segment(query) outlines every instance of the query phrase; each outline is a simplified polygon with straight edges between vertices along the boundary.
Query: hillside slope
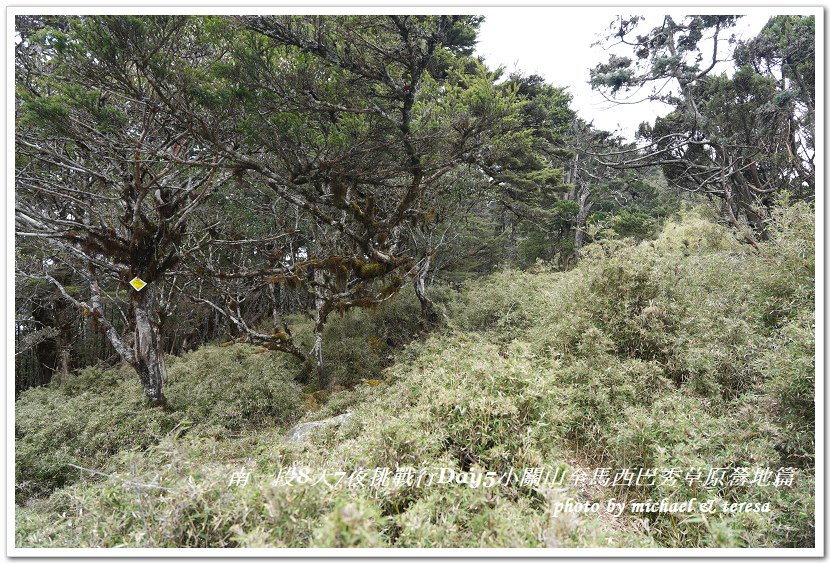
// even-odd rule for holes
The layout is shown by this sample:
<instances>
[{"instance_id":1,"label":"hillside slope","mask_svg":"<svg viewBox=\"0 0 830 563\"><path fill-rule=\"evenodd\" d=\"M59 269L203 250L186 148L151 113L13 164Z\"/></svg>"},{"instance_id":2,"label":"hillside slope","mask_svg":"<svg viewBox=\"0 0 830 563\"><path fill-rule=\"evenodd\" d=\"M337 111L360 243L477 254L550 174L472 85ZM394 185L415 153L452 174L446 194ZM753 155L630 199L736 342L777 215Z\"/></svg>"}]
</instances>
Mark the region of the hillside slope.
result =
<instances>
[{"instance_id":1,"label":"hillside slope","mask_svg":"<svg viewBox=\"0 0 830 563\"><path fill-rule=\"evenodd\" d=\"M71 382L26 392L17 403L17 546L250 547L575 547L582 546L753 547L814 545L814 356L815 352L813 212L805 205L780 209L758 253L696 210L670 222L656 240L640 243L611 239L592 245L580 265L569 272L503 272L470 284L447 303L450 326L406 347L388 368L367 359L377 380L331 394L321 407L290 380L296 365L250 346L207 347L171 363L170 412L145 409L129 373L91 370ZM682 502L716 500L713 514L667 512L575 514L561 510L565 502L658 501ZM307 444L285 444L286 429L299 420L317 420L350 411L348 421L318 430ZM791 486L751 482L757 468L795 468ZM422 468L441 468L457 477L452 483L415 484ZM624 470L657 469L654 485L626 483ZM770 512L723 512L722 504L770 502ZM710 470L748 470L748 478L731 482L707 479ZM561 483L534 483L534 468L542 468L542 475L566 475ZM366 324L360 337L371 344L377 325ZM672 467L679 471L675 480L664 478Z\"/></svg>"}]
</instances>

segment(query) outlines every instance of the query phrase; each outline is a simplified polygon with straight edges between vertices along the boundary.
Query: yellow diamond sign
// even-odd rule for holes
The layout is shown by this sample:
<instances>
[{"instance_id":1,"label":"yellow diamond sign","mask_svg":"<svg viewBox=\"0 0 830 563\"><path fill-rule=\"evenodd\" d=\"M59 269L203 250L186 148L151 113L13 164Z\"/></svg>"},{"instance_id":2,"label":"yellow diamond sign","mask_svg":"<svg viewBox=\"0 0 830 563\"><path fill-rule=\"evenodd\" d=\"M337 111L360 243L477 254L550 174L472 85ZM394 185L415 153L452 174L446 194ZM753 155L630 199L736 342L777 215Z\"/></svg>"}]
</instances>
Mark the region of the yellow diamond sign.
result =
<instances>
[{"instance_id":1,"label":"yellow diamond sign","mask_svg":"<svg viewBox=\"0 0 830 563\"><path fill-rule=\"evenodd\" d=\"M135 290L139 291L148 284L138 277L134 277L129 283Z\"/></svg>"}]
</instances>

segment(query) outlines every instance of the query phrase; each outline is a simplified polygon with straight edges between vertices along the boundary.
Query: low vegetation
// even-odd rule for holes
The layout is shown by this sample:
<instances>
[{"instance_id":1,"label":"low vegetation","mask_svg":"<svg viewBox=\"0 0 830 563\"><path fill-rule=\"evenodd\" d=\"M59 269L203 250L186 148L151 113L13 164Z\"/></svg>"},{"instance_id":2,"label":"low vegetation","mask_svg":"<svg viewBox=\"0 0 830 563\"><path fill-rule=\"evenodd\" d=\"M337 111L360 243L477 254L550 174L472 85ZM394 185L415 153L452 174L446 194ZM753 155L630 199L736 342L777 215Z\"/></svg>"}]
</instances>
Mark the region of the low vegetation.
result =
<instances>
[{"instance_id":1,"label":"low vegetation","mask_svg":"<svg viewBox=\"0 0 830 563\"><path fill-rule=\"evenodd\" d=\"M554 272L540 262L528 271L503 271L469 283L458 293L444 292L439 306L447 311L447 325L413 342L417 303L409 294L373 311L352 312L329 323L328 352L336 384L325 392L293 383L301 365L252 345L208 346L169 362L168 410L146 408L136 381L125 370L88 368L59 383L26 391L16 403L16 546L87 547L588 547L802 547L814 545L814 218L809 205L783 202L755 250L698 208L684 211L667 223L657 237L639 242L607 234L585 249L585 257L572 271ZM603 467L796 467L796 477L791 487L709 487L684 481L628 488L565 483L566 489L526 485L483 487L451 484L429 487L350 488L323 483L274 484L276 474L294 465L311 468L314 476L382 467L446 467L458 472L507 472L512 468L544 466L574 472ZM770 502L770 512L694 514L554 514L555 503L567 499L605 503L612 498L629 502L668 498L678 502L693 498L721 503ZM304 445L283 442L289 425L348 412L353 414L345 423L318 429ZM232 476L244 471L248 482L232 484Z\"/></svg>"}]
</instances>

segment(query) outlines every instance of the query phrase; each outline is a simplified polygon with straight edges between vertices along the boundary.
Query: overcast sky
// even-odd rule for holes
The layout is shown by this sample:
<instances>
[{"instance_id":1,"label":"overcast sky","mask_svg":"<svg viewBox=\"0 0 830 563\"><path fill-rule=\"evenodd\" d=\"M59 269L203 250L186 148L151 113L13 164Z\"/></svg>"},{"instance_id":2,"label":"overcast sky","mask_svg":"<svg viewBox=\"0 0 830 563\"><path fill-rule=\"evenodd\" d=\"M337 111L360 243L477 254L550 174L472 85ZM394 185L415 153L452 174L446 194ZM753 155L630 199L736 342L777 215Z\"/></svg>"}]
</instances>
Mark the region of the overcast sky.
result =
<instances>
[{"instance_id":1,"label":"overcast sky","mask_svg":"<svg viewBox=\"0 0 830 563\"><path fill-rule=\"evenodd\" d=\"M485 57L489 67L505 66L508 72L517 69L526 74L540 74L554 86L567 87L573 98L572 106L584 120L591 121L600 129L615 131L630 139L641 121L653 122L655 117L667 113L667 106L657 103L646 102L634 105L615 105L608 102L597 92L592 91L588 84L590 68L607 58L607 53L600 47L591 47L592 43L605 34L618 13L623 15L646 14L648 29L658 24L663 14L643 9L621 12L621 8L603 8L599 9L518 7L518 8L482 10L486 18L480 30L477 53ZM738 20L738 25L729 32L747 38L755 36L774 13L773 9L754 9L752 13ZM729 71L732 65L723 62L718 69Z\"/></svg>"}]
</instances>

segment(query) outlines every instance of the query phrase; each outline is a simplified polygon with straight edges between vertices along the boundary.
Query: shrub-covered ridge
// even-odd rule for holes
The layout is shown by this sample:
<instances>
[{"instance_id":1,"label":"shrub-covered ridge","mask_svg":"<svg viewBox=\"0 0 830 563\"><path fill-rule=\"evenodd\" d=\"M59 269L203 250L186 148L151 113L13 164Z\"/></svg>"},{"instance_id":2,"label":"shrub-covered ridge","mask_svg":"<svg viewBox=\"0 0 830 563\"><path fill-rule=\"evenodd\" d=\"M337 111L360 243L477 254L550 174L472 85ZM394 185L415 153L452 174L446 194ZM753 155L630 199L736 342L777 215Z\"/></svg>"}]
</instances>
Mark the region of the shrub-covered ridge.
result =
<instances>
[{"instance_id":1,"label":"shrub-covered ridge","mask_svg":"<svg viewBox=\"0 0 830 563\"><path fill-rule=\"evenodd\" d=\"M383 383L335 393L321 410L306 413L306 420L352 411L349 422L319 430L305 446L284 445L285 422L298 416L299 393L286 379L278 360L247 347L205 348L205 372L193 358L177 360L171 368L171 415L139 409L113 419L105 432L119 445L94 460L109 477L91 476L17 509L17 546L513 547L550 546L789 547L814 545L814 297L813 214L805 204L781 208L759 253L695 210L666 225L658 239L637 244L613 238L594 244L578 267L568 272L503 272L469 284L449 306L450 327L410 346L382 374ZM605 467L797 467L793 487L708 487L683 481L636 488L567 485L565 490L531 486L472 488L467 486L350 488L309 483L286 486L273 483L276 472L293 464L331 472L388 467L444 467L459 471L507 471L511 468L546 466L574 471ZM36 452L69 443L62 456L88 455L79 445L92 420L65 429L58 440L49 428L36 435L36 423L61 402L80 408L95 402L96 392L49 388L28 392L18 404L18 480L65 485L39 466ZM687 514L654 513L610 519L602 514L554 516L553 503L569 497L583 501L659 499L771 503L770 513L716 513L704 518ZM156 438L123 445L124 436L137 436L127 422L137 416L158 417ZM186 416L199 424L215 423L231 432L169 432ZM240 353L263 372L220 367ZM229 486L229 475L243 469L251 473L245 486ZM177 369L193 378L187 389L175 387ZM94 375L115 379L113 371Z\"/></svg>"}]
</instances>

